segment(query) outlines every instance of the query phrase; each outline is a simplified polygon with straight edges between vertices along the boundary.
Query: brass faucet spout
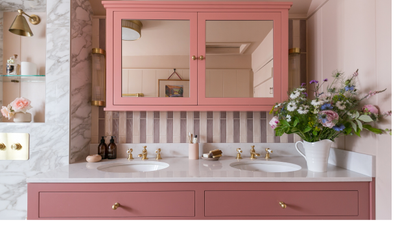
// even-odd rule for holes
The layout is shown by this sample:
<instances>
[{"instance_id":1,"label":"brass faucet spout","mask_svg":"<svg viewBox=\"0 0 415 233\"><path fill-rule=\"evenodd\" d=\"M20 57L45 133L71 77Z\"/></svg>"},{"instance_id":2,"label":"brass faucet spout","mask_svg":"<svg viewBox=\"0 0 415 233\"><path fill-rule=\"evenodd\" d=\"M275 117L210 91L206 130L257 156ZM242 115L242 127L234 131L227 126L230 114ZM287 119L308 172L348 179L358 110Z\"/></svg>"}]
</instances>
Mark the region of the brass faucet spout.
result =
<instances>
[{"instance_id":1,"label":"brass faucet spout","mask_svg":"<svg viewBox=\"0 0 415 233\"><path fill-rule=\"evenodd\" d=\"M256 153L256 152L254 148L255 146L254 145L252 146L251 147L250 153L251 157L249 158L253 159L257 159L255 158L260 156L260 154Z\"/></svg>"},{"instance_id":2,"label":"brass faucet spout","mask_svg":"<svg viewBox=\"0 0 415 233\"><path fill-rule=\"evenodd\" d=\"M142 157L142 160L147 160L148 159L147 156L147 149L146 151L147 146L144 146L144 149L142 150L142 154L139 154L138 157Z\"/></svg>"}]
</instances>

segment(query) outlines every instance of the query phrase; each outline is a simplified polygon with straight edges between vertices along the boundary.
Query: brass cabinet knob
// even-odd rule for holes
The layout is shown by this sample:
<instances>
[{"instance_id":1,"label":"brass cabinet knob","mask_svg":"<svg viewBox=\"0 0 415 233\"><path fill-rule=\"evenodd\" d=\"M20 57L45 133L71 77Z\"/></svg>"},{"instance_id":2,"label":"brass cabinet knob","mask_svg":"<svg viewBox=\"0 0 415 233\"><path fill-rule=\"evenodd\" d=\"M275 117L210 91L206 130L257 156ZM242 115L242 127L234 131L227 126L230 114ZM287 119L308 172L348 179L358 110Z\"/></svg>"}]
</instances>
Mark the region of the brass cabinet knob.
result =
<instances>
[{"instance_id":1,"label":"brass cabinet knob","mask_svg":"<svg viewBox=\"0 0 415 233\"><path fill-rule=\"evenodd\" d=\"M0 150L5 150L6 148L5 144L4 143L0 143Z\"/></svg>"},{"instance_id":2,"label":"brass cabinet knob","mask_svg":"<svg viewBox=\"0 0 415 233\"><path fill-rule=\"evenodd\" d=\"M192 60L196 60L197 59L196 56L193 55L192 58Z\"/></svg>"},{"instance_id":3,"label":"brass cabinet knob","mask_svg":"<svg viewBox=\"0 0 415 233\"><path fill-rule=\"evenodd\" d=\"M115 210L121 205L118 203L114 203L116 204L112 205L112 209Z\"/></svg>"},{"instance_id":4,"label":"brass cabinet knob","mask_svg":"<svg viewBox=\"0 0 415 233\"><path fill-rule=\"evenodd\" d=\"M204 60L204 56L202 55L200 55L199 59L202 60Z\"/></svg>"},{"instance_id":5,"label":"brass cabinet knob","mask_svg":"<svg viewBox=\"0 0 415 233\"><path fill-rule=\"evenodd\" d=\"M283 202L279 202L279 205L284 209L288 206Z\"/></svg>"},{"instance_id":6,"label":"brass cabinet knob","mask_svg":"<svg viewBox=\"0 0 415 233\"><path fill-rule=\"evenodd\" d=\"M14 150L18 150L22 149L22 145L19 143L15 143L10 147Z\"/></svg>"}]
</instances>

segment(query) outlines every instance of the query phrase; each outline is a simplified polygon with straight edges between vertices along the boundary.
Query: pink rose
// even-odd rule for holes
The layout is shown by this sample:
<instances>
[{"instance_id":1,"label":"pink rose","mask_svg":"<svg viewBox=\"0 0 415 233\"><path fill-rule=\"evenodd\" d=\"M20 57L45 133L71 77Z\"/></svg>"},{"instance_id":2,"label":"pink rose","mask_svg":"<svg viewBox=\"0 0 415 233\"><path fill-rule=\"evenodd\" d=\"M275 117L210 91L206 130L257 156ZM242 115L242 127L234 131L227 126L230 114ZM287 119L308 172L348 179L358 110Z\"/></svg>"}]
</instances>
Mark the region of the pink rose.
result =
<instances>
[{"instance_id":1,"label":"pink rose","mask_svg":"<svg viewBox=\"0 0 415 233\"><path fill-rule=\"evenodd\" d=\"M10 104L8 107L2 106L1 112L3 116L9 119L9 121L12 117L13 119L14 114L15 113L11 112L10 106L11 108Z\"/></svg>"},{"instance_id":2,"label":"pink rose","mask_svg":"<svg viewBox=\"0 0 415 233\"><path fill-rule=\"evenodd\" d=\"M362 111L365 113L372 113L376 115L378 115L379 112L376 106L370 105L366 105L362 107Z\"/></svg>"},{"instance_id":3,"label":"pink rose","mask_svg":"<svg viewBox=\"0 0 415 233\"><path fill-rule=\"evenodd\" d=\"M318 113L319 117L319 121L324 127L328 127L331 128L336 125L338 118L339 120L339 115L335 112L331 110L323 110L325 111L321 111Z\"/></svg>"},{"instance_id":4,"label":"pink rose","mask_svg":"<svg viewBox=\"0 0 415 233\"><path fill-rule=\"evenodd\" d=\"M10 104L12 108L15 112L26 112L26 110L28 110L32 108L31 104L30 106L31 101L23 97L19 97L21 98L17 98Z\"/></svg>"},{"instance_id":5,"label":"pink rose","mask_svg":"<svg viewBox=\"0 0 415 233\"><path fill-rule=\"evenodd\" d=\"M277 116L274 116L269 123L272 129L275 129L277 126L279 122L279 121Z\"/></svg>"}]
</instances>

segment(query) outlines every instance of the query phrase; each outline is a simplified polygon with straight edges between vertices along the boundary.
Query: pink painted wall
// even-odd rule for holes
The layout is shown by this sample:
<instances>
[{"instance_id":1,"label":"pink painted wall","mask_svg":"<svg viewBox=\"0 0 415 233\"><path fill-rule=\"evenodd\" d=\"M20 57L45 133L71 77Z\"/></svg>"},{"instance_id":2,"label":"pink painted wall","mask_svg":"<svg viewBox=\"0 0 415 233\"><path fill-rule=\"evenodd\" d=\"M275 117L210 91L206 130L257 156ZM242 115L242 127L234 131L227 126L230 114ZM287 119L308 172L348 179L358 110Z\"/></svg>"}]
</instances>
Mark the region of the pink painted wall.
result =
<instances>
[{"instance_id":1,"label":"pink painted wall","mask_svg":"<svg viewBox=\"0 0 415 233\"><path fill-rule=\"evenodd\" d=\"M382 1L370 0L365 1L353 0L330 0L322 4L322 8L314 7L318 10L311 13L307 21L308 55L308 80L322 80L330 77L333 70L338 69L343 71L347 74L351 74L359 68L359 77L357 87L363 95L370 91L388 88L386 92L369 99L361 104L373 104L378 106L381 112L392 110L391 101L392 94L391 85L391 0ZM387 135L377 136L365 131L361 138L354 136L342 137L335 140L338 148L376 156L376 213L377 219L391 219L391 136ZM391 128L391 117L377 125L383 128ZM315 1L315 6L322 1Z\"/></svg>"}]
</instances>

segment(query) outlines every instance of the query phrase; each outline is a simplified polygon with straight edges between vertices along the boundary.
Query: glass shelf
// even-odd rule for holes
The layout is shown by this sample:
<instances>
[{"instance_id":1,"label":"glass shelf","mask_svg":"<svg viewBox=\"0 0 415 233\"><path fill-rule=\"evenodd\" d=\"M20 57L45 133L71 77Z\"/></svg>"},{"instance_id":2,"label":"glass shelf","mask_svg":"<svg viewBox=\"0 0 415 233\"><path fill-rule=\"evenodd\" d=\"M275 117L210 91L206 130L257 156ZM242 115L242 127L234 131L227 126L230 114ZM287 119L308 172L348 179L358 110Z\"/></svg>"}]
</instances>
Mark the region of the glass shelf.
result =
<instances>
[{"instance_id":1,"label":"glass shelf","mask_svg":"<svg viewBox=\"0 0 415 233\"><path fill-rule=\"evenodd\" d=\"M0 82L13 82L17 83L22 82L45 82L45 75L0 75Z\"/></svg>"}]
</instances>

